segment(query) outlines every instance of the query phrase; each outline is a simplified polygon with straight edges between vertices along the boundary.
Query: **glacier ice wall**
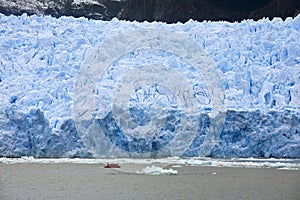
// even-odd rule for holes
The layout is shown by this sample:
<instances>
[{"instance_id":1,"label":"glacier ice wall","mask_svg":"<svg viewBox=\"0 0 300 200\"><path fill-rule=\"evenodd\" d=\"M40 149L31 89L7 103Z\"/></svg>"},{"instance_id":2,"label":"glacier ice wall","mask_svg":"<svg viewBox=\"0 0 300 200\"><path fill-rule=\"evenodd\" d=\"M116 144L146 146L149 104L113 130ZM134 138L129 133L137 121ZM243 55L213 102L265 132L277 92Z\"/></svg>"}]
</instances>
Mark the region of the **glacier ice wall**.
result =
<instances>
[{"instance_id":1,"label":"glacier ice wall","mask_svg":"<svg viewBox=\"0 0 300 200\"><path fill-rule=\"evenodd\" d=\"M108 22L68 17L56 18L21 15L21 17L0 15L0 156L71 157L139 157L184 156L241 157L300 157L300 31L300 17L285 20L275 19L271 21L264 19L256 22L249 20L239 23L190 21L184 24L142 23L113 20Z\"/></svg>"}]
</instances>

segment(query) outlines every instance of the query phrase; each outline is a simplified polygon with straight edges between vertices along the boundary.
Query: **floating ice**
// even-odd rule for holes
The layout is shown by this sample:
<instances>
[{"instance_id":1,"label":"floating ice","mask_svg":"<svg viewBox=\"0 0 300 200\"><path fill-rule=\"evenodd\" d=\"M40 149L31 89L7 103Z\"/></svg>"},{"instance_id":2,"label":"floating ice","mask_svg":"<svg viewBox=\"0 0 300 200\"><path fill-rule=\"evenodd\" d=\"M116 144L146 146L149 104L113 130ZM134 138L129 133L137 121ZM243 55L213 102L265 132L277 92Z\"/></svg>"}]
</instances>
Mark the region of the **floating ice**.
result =
<instances>
[{"instance_id":1,"label":"floating ice","mask_svg":"<svg viewBox=\"0 0 300 200\"><path fill-rule=\"evenodd\" d=\"M169 169L164 169L160 167L157 167L152 165L151 167L148 166L141 171L139 171L135 172L139 174L156 175L174 175L178 174L178 171L177 170Z\"/></svg>"},{"instance_id":2,"label":"floating ice","mask_svg":"<svg viewBox=\"0 0 300 200\"><path fill-rule=\"evenodd\" d=\"M126 159L122 158L116 159L87 159L77 158L73 159L69 158L49 159L42 158L36 159L32 157L12 158L0 158L0 163L5 164L22 164L26 163L47 164L51 163L54 164L68 163L75 164L87 164L104 165L107 163L118 163L121 167L122 170L117 171L128 173L136 173L136 171L123 171L123 165L130 164L136 165L136 167L131 167L131 169L139 168L147 164L149 168L142 170L137 171L143 174L145 170L148 173L154 173L158 171L157 173L161 173L162 171L166 172L171 172L160 167L153 167L153 165L163 165L167 166L172 165L172 168L179 168L183 166L200 166L223 167L232 167L255 168L274 168L282 170L300 170L300 159L257 159L253 158L241 159L222 159L202 158L196 157L183 159L183 158L174 157L155 159ZM173 170L172 173L178 170ZM129 169L127 166L127 170Z\"/></svg>"}]
</instances>

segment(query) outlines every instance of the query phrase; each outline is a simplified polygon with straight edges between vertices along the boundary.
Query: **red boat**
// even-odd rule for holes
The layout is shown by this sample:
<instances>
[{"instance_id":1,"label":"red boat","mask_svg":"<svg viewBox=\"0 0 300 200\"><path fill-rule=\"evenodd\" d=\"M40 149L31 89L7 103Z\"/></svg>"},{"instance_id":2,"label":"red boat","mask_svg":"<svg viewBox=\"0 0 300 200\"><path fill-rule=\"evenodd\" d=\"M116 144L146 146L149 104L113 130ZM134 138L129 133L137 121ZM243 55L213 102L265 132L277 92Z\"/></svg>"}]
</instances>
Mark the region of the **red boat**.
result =
<instances>
[{"instance_id":1,"label":"red boat","mask_svg":"<svg viewBox=\"0 0 300 200\"><path fill-rule=\"evenodd\" d=\"M104 168L120 168L120 165L116 164L109 164L109 163L105 165Z\"/></svg>"}]
</instances>

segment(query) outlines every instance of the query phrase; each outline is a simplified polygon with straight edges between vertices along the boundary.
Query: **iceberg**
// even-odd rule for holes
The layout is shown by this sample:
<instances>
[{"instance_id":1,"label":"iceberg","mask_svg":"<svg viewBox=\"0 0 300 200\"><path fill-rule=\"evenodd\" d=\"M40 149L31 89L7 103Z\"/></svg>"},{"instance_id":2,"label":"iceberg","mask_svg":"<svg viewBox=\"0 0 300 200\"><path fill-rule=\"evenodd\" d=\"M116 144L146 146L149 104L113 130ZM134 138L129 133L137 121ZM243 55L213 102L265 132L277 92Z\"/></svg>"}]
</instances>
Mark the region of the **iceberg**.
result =
<instances>
[{"instance_id":1,"label":"iceberg","mask_svg":"<svg viewBox=\"0 0 300 200\"><path fill-rule=\"evenodd\" d=\"M300 17L274 20L263 19L258 21L246 20L239 23L217 22L198 22L191 20L186 23L168 24L157 22L147 23L120 21L116 19L109 21L100 21L69 17L54 18L49 16L24 16L0 16L0 157L19 157L26 156L55 158L64 157L98 158L116 157L151 158L175 156L188 157L207 156L217 158L245 157L284 158L300 158L300 47Z\"/></svg>"},{"instance_id":2,"label":"iceberg","mask_svg":"<svg viewBox=\"0 0 300 200\"><path fill-rule=\"evenodd\" d=\"M153 165L151 166L152 167L148 166L141 171L137 171L136 173L138 174L155 175L177 175L178 173L178 171L173 169L164 169L160 167L157 167Z\"/></svg>"}]
</instances>

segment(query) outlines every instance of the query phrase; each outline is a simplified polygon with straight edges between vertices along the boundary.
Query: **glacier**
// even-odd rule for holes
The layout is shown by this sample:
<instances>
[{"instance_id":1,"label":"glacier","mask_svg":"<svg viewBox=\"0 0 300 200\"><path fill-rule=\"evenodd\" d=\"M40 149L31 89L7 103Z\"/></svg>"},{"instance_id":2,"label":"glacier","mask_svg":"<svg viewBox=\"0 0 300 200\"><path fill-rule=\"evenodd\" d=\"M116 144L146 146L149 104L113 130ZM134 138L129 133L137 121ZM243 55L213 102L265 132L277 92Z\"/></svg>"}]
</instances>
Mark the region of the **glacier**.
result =
<instances>
[{"instance_id":1,"label":"glacier","mask_svg":"<svg viewBox=\"0 0 300 200\"><path fill-rule=\"evenodd\" d=\"M150 158L173 156L189 157L206 156L217 158L250 157L300 158L300 16L284 20L278 19L246 20L239 23L217 22L199 22L191 20L185 23L167 24L159 22L143 23L114 20L108 21L89 20L84 18L62 17L58 19L48 16L6 16L0 15L0 157L19 157L23 156L46 157L117 157Z\"/></svg>"}]
</instances>

